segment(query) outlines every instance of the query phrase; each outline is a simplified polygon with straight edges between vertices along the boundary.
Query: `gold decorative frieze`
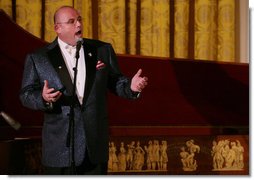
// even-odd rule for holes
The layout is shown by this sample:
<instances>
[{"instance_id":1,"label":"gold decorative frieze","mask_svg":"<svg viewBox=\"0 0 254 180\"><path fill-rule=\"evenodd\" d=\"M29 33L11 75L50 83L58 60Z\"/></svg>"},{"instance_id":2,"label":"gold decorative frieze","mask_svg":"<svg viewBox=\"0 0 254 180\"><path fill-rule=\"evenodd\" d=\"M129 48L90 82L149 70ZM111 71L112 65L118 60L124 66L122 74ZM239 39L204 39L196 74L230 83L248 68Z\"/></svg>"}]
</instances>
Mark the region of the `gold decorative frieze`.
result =
<instances>
[{"instance_id":1,"label":"gold decorative frieze","mask_svg":"<svg viewBox=\"0 0 254 180\"><path fill-rule=\"evenodd\" d=\"M171 174L196 175L200 174L211 175L230 175L234 174L241 175L245 175L249 173L249 146L248 135L212 135L206 136L201 136L122 136L111 136L109 146L108 174L158 174L162 175Z\"/></svg>"}]
</instances>

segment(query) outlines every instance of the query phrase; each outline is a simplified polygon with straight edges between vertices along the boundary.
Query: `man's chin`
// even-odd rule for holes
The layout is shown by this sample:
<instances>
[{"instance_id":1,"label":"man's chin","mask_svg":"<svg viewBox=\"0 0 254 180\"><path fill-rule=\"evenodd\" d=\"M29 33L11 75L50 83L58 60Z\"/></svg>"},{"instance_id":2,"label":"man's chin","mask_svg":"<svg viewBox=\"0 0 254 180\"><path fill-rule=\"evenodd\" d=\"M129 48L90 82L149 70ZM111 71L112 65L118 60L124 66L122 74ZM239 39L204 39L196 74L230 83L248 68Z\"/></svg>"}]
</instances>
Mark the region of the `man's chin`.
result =
<instances>
[{"instance_id":1,"label":"man's chin","mask_svg":"<svg viewBox=\"0 0 254 180\"><path fill-rule=\"evenodd\" d=\"M75 35L75 39L77 40L81 38L82 38L82 34L78 35Z\"/></svg>"}]
</instances>

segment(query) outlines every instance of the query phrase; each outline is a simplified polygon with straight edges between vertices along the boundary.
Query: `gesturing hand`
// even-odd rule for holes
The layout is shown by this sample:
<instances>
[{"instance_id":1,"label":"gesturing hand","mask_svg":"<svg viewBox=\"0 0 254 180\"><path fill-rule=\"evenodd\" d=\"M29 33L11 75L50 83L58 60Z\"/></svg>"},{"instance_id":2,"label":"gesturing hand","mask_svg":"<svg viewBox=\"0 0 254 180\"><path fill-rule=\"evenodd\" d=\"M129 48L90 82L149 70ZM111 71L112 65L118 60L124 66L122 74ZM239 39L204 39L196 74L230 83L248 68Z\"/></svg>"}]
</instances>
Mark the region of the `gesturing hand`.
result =
<instances>
[{"instance_id":1,"label":"gesturing hand","mask_svg":"<svg viewBox=\"0 0 254 180\"><path fill-rule=\"evenodd\" d=\"M131 90L135 92L140 92L145 88L148 83L148 78L146 77L141 77L142 69L139 69L138 71L133 77L131 81Z\"/></svg>"},{"instance_id":2,"label":"gesturing hand","mask_svg":"<svg viewBox=\"0 0 254 180\"><path fill-rule=\"evenodd\" d=\"M62 93L59 91L53 92L56 90L53 88L49 88L48 83L48 81L46 80L44 80L44 85L43 89L42 94L43 99L47 102L55 102L61 97Z\"/></svg>"}]
</instances>

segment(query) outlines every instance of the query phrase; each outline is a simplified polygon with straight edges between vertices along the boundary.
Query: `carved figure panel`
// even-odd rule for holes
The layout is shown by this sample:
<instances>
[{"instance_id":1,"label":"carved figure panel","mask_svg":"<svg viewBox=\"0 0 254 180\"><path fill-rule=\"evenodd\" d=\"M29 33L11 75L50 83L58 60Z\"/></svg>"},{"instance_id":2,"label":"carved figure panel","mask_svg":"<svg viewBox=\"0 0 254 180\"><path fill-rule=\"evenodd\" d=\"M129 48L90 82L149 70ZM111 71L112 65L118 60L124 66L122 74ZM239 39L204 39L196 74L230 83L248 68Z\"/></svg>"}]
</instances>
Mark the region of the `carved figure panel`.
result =
<instances>
[{"instance_id":1,"label":"carved figure panel","mask_svg":"<svg viewBox=\"0 0 254 180\"><path fill-rule=\"evenodd\" d=\"M242 146L240 141L236 139L235 140L225 139L224 140L220 140L218 141L214 140L213 143L211 154L213 158L213 170L215 171L219 171L238 170L243 170L244 166L244 147Z\"/></svg>"},{"instance_id":2,"label":"carved figure panel","mask_svg":"<svg viewBox=\"0 0 254 180\"><path fill-rule=\"evenodd\" d=\"M108 172L120 172L129 171L133 172L150 171L167 171L168 165L168 158L167 151L168 147L166 139L161 141L154 139L156 140L148 140L147 144L141 145L140 141L120 142L120 144L115 145L114 141L109 143L109 151Z\"/></svg>"}]
</instances>

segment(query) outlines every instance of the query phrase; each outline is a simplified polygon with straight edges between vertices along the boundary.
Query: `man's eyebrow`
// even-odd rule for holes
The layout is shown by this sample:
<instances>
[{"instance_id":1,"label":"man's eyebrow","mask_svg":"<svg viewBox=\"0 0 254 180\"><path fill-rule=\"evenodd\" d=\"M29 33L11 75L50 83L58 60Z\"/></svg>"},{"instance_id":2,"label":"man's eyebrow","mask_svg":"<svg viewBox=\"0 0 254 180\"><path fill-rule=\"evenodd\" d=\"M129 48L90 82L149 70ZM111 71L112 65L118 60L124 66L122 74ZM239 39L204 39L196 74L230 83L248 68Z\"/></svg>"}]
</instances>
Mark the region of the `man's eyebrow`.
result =
<instances>
[{"instance_id":1,"label":"man's eyebrow","mask_svg":"<svg viewBox=\"0 0 254 180\"><path fill-rule=\"evenodd\" d=\"M78 19L83 17L79 16L76 18L72 17L74 18L70 18L67 20L73 20Z\"/></svg>"}]
</instances>

